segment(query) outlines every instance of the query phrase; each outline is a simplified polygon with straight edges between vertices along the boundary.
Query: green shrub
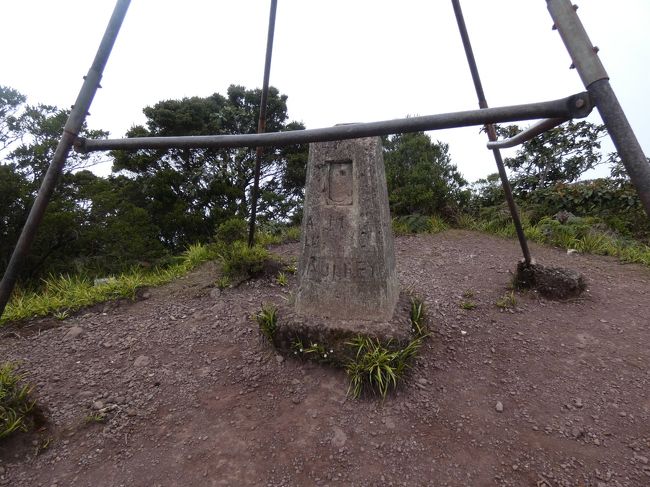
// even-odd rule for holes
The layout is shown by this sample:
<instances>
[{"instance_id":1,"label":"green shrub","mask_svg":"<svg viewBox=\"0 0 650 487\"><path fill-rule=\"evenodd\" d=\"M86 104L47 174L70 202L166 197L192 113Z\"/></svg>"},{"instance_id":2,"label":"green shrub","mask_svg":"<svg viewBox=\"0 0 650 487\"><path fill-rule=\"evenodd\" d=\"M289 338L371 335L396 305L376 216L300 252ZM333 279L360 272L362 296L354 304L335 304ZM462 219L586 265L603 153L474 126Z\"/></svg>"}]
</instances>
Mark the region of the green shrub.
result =
<instances>
[{"instance_id":1,"label":"green shrub","mask_svg":"<svg viewBox=\"0 0 650 487\"><path fill-rule=\"evenodd\" d=\"M266 263L271 260L271 255L265 248L256 243L252 248L242 241L236 241L231 245L223 249L220 256L223 264L223 271L226 276L233 278L243 278L245 279L259 275L264 271Z\"/></svg>"},{"instance_id":2,"label":"green shrub","mask_svg":"<svg viewBox=\"0 0 650 487\"><path fill-rule=\"evenodd\" d=\"M23 377L15 373L15 366L9 363L5 363L0 366L0 439L4 438L17 431L28 431L32 424L32 416L35 406L34 401L30 399L31 387L22 383Z\"/></svg>"},{"instance_id":3,"label":"green shrub","mask_svg":"<svg viewBox=\"0 0 650 487\"><path fill-rule=\"evenodd\" d=\"M94 285L93 280L85 276L77 275L51 276L44 280L41 289L34 291L16 288L0 320L0 326L8 322L48 315L54 313L60 318L84 307L111 300L127 298L134 299L138 289L149 286L157 286L171 281L185 274L201 263L214 257L214 250L201 244L191 246L169 266L164 268L157 268L147 271L137 268L129 272L110 277L108 281L101 285Z\"/></svg>"},{"instance_id":4,"label":"green shrub","mask_svg":"<svg viewBox=\"0 0 650 487\"><path fill-rule=\"evenodd\" d=\"M346 372L350 381L348 393L357 399L365 392L375 393L385 397L389 389L397 387L399 381L404 375L410 366L410 362L417 353L422 343L423 338L416 338L405 347L397 350L391 350L391 343L383 344L379 341L368 337L359 336L346 344L356 349L356 357L346 365Z\"/></svg>"},{"instance_id":5,"label":"green shrub","mask_svg":"<svg viewBox=\"0 0 650 487\"><path fill-rule=\"evenodd\" d=\"M243 241L247 240L248 230L246 221L240 218L230 218L218 226L215 235L215 239L220 242L229 245L237 241Z\"/></svg>"},{"instance_id":6,"label":"green shrub","mask_svg":"<svg viewBox=\"0 0 650 487\"><path fill-rule=\"evenodd\" d=\"M264 305L261 310L256 316L256 320L259 326L260 332L272 343L274 338L277 326L277 308L272 305Z\"/></svg>"},{"instance_id":7,"label":"green shrub","mask_svg":"<svg viewBox=\"0 0 650 487\"><path fill-rule=\"evenodd\" d=\"M411 215L393 217L392 224L394 235L403 235L423 233L438 233L448 229L448 226L440 216L428 216L416 214Z\"/></svg>"},{"instance_id":8,"label":"green shrub","mask_svg":"<svg viewBox=\"0 0 650 487\"><path fill-rule=\"evenodd\" d=\"M299 226L287 226L286 224L274 223L265 223L257 230L255 242L263 246L276 245L288 242L300 241L301 231Z\"/></svg>"}]
</instances>

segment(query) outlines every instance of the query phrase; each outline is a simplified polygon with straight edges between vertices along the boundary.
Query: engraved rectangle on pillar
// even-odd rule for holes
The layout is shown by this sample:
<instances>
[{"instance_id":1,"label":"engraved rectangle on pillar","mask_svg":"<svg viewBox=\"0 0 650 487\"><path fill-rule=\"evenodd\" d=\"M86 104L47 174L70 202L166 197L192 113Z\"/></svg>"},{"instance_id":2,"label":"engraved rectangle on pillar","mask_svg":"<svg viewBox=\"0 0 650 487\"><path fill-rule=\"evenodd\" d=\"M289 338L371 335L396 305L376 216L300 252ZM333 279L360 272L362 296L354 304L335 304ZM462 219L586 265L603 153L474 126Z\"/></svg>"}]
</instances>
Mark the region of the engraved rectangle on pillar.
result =
<instances>
[{"instance_id":1,"label":"engraved rectangle on pillar","mask_svg":"<svg viewBox=\"0 0 650 487\"><path fill-rule=\"evenodd\" d=\"M331 205L348 206L353 204L353 171L351 159L343 161L329 161L328 168L328 197L327 204Z\"/></svg>"}]
</instances>

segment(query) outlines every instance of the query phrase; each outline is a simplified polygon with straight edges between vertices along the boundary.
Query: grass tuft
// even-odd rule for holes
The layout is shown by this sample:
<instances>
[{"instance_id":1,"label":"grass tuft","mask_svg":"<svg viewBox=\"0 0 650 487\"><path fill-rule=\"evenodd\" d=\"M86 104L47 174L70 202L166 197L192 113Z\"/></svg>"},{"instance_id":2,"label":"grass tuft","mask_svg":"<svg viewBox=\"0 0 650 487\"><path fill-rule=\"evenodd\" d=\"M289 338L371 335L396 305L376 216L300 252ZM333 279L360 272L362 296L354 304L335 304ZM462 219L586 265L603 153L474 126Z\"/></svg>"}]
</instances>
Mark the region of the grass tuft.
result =
<instances>
[{"instance_id":1,"label":"grass tuft","mask_svg":"<svg viewBox=\"0 0 650 487\"><path fill-rule=\"evenodd\" d=\"M283 287L287 285L288 283L288 279L287 275L283 272L279 272L277 276L276 275L276 280L277 284Z\"/></svg>"},{"instance_id":2,"label":"grass tuft","mask_svg":"<svg viewBox=\"0 0 650 487\"><path fill-rule=\"evenodd\" d=\"M210 247L200 244L190 246L171 266L145 271L138 269L112 277L97 286L92 280L84 276L76 275L51 276L44 280L42 288L38 291L28 291L17 288L0 319L0 326L8 322L55 314L56 319L64 319L77 310L95 304L116 299L135 299L139 288L162 285L182 276L200 264L215 257L215 253Z\"/></svg>"},{"instance_id":3,"label":"grass tuft","mask_svg":"<svg viewBox=\"0 0 650 487\"><path fill-rule=\"evenodd\" d=\"M220 254L220 258L223 265L222 269L225 276L232 278L242 278L247 279L258 275L262 273L266 264L271 258L271 254L261 244L255 244L252 248L242 241L236 241L231 245L222 247Z\"/></svg>"},{"instance_id":4,"label":"grass tuft","mask_svg":"<svg viewBox=\"0 0 650 487\"><path fill-rule=\"evenodd\" d=\"M379 340L374 340L369 337L359 336L346 344L356 349L356 356L345 367L350 382L348 390L348 394L355 398L359 398L364 393L373 393L385 398L389 390L397 387L399 381L404 375L410 366L410 361L417 353L422 343L422 338L413 339L404 349L390 350L390 342L384 346Z\"/></svg>"},{"instance_id":5,"label":"grass tuft","mask_svg":"<svg viewBox=\"0 0 650 487\"><path fill-rule=\"evenodd\" d=\"M516 304L516 299L514 291L509 291L496 301L495 305L501 309L510 309L515 308Z\"/></svg>"},{"instance_id":6,"label":"grass tuft","mask_svg":"<svg viewBox=\"0 0 650 487\"><path fill-rule=\"evenodd\" d=\"M31 386L22 384L22 376L16 374L14 365L10 363L4 363L0 368L0 440L18 431L28 431L32 424L31 415L34 410L35 403L30 396L32 390Z\"/></svg>"},{"instance_id":7,"label":"grass tuft","mask_svg":"<svg viewBox=\"0 0 650 487\"><path fill-rule=\"evenodd\" d=\"M426 312L424 304L419 298L413 297L411 298L410 319L412 330L417 338L425 338L428 334L428 329L426 323Z\"/></svg>"},{"instance_id":8,"label":"grass tuft","mask_svg":"<svg viewBox=\"0 0 650 487\"><path fill-rule=\"evenodd\" d=\"M464 300L460 302L460 307L465 310L472 310L476 308L477 306L477 304L472 301L468 300Z\"/></svg>"},{"instance_id":9,"label":"grass tuft","mask_svg":"<svg viewBox=\"0 0 650 487\"><path fill-rule=\"evenodd\" d=\"M277 325L277 308L272 305L264 305L261 310L256 316L256 320L259 326L260 332L272 343L275 336Z\"/></svg>"}]
</instances>

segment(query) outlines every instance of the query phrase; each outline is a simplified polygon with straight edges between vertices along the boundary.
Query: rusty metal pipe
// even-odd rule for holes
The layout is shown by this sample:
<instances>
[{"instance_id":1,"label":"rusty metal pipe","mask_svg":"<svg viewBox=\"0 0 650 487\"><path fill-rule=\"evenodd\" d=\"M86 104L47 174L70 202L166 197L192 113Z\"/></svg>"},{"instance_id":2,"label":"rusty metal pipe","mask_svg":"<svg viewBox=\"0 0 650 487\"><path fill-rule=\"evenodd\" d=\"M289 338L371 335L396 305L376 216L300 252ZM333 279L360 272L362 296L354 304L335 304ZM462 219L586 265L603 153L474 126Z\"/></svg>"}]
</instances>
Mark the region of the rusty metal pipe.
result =
<instances>
[{"instance_id":1,"label":"rusty metal pipe","mask_svg":"<svg viewBox=\"0 0 650 487\"><path fill-rule=\"evenodd\" d=\"M502 140L490 141L486 144L488 149L497 149L510 148L523 143L549 130L558 126L567 121L567 119L561 118L552 118L543 120L512 137Z\"/></svg>"},{"instance_id":2,"label":"rusty metal pipe","mask_svg":"<svg viewBox=\"0 0 650 487\"><path fill-rule=\"evenodd\" d=\"M91 67L85 78L75 103L65 125L64 130L52 160L40 187L38 194L27 219L0 284L0 317L4 311L14 287L20 270L32 244L65 163L70 150L77 138L99 85L104 69L129 6L131 0L118 0L115 7Z\"/></svg>"},{"instance_id":3,"label":"rusty metal pipe","mask_svg":"<svg viewBox=\"0 0 650 487\"><path fill-rule=\"evenodd\" d=\"M276 147L297 144L351 139L365 137L433 130L546 118L583 118L589 114L592 107L588 94L583 92L569 97L556 100L529 104L457 112L365 123L347 124L324 128L256 134L154 137L142 137L122 139L78 139L75 145L75 150L82 152L109 150L165 149L176 148L208 148L265 147Z\"/></svg>"},{"instance_id":4,"label":"rusty metal pipe","mask_svg":"<svg viewBox=\"0 0 650 487\"><path fill-rule=\"evenodd\" d=\"M501 154L498 148L494 148L493 153L504 192L505 196L513 221L520 245L526 264L530 264L532 260L526 238L523 229L516 204L514 200ZM468 62L478 99L480 108L488 110L488 105L486 100L472 48L459 0L451 0ZM486 123L486 129L490 143L497 140L496 131L492 123Z\"/></svg>"},{"instance_id":5,"label":"rusty metal pipe","mask_svg":"<svg viewBox=\"0 0 650 487\"><path fill-rule=\"evenodd\" d=\"M266 116L269 87L270 72L272 55L277 5L277 0L271 0L267 40L263 85L261 96L259 119L258 120L258 134L264 133L266 128ZM263 147L259 146L256 149L256 158L253 188L251 198L251 209L248 242L249 247L253 247L254 241L259 185L262 158L263 154Z\"/></svg>"}]
</instances>

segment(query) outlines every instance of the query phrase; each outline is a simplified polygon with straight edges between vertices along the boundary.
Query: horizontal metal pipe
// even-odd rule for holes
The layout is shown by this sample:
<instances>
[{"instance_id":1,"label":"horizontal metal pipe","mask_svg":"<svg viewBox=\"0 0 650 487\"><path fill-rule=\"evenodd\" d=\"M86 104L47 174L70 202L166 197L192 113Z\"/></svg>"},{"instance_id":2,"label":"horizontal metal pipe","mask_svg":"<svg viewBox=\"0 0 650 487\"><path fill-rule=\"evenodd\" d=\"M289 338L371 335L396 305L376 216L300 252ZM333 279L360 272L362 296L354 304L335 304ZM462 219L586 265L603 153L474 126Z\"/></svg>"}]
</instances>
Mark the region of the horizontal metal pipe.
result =
<instances>
[{"instance_id":1,"label":"horizontal metal pipe","mask_svg":"<svg viewBox=\"0 0 650 487\"><path fill-rule=\"evenodd\" d=\"M545 118L582 118L588 115L592 108L588 93L584 92L569 97L551 101L520 105L449 113L366 123L346 124L325 128L256 134L157 137L147 137L101 140L79 138L75 144L75 150L82 152L109 150L163 149L178 148L209 148L266 147L349 139L364 137L432 130Z\"/></svg>"},{"instance_id":2,"label":"horizontal metal pipe","mask_svg":"<svg viewBox=\"0 0 650 487\"><path fill-rule=\"evenodd\" d=\"M549 118L541 121L512 137L501 140L489 141L487 144L487 148L492 150L497 149L509 148L523 143L547 131L560 125L569 119L564 118Z\"/></svg>"}]
</instances>

